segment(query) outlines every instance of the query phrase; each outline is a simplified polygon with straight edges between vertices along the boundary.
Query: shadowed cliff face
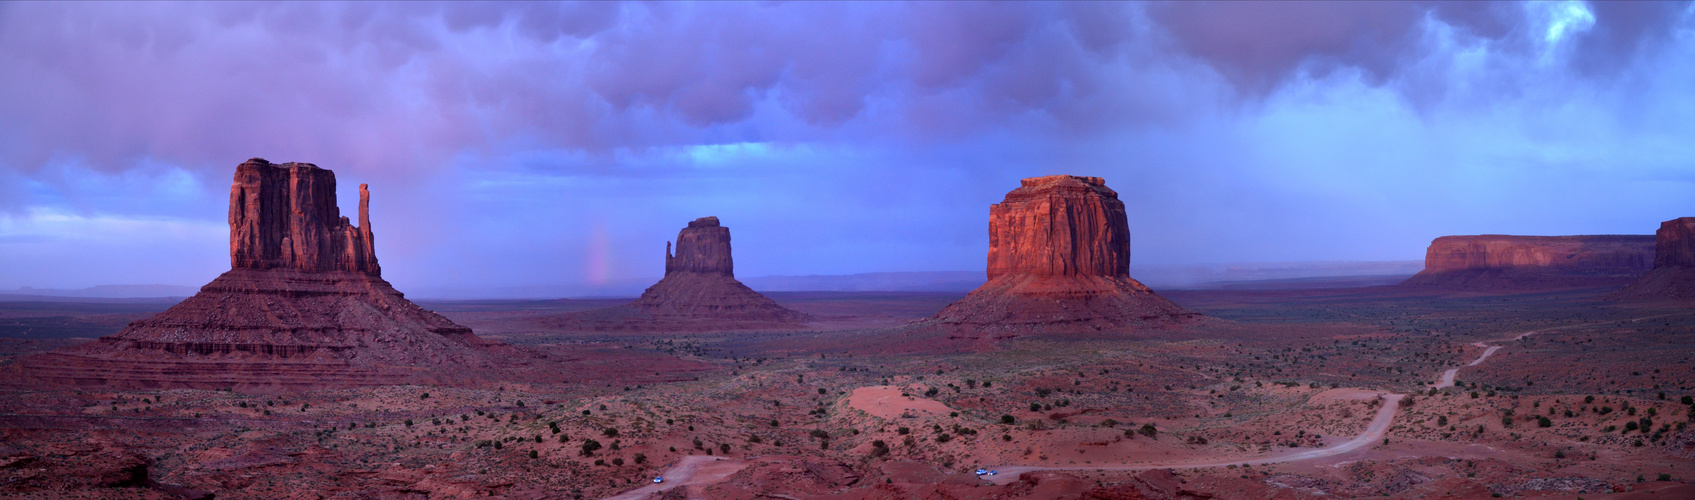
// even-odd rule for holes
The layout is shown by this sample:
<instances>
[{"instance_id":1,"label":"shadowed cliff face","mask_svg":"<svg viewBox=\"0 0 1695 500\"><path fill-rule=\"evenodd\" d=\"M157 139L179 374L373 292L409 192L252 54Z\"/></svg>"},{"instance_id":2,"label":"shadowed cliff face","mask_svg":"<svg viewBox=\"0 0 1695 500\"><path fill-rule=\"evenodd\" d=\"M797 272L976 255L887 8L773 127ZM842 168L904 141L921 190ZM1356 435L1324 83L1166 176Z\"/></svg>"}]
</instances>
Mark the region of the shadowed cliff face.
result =
<instances>
[{"instance_id":1,"label":"shadowed cliff face","mask_svg":"<svg viewBox=\"0 0 1695 500\"><path fill-rule=\"evenodd\" d=\"M335 198L336 183L333 172L308 163L272 164L256 157L238 166L231 189L229 220L231 235L231 268L236 269L292 269L306 271L351 271L379 275L380 271L374 252L374 244L368 214L369 193L366 185L360 185L359 227L353 226L348 218L340 215Z\"/></svg>"},{"instance_id":2,"label":"shadowed cliff face","mask_svg":"<svg viewBox=\"0 0 1695 500\"><path fill-rule=\"evenodd\" d=\"M933 320L983 329L1026 327L1042 329L1101 329L1160 324L1192 315L1128 276L1130 235L1124 205L1100 178L1060 175L1023 179L1021 187L1009 192L1004 201L990 206L990 244L987 269L988 281L963 299L936 313Z\"/></svg>"},{"instance_id":3,"label":"shadowed cliff face","mask_svg":"<svg viewBox=\"0 0 1695 500\"><path fill-rule=\"evenodd\" d=\"M690 222L678 235L676 245L676 255L672 256L670 244L667 245L666 272L667 276L677 272L689 272L733 277L733 262L731 253L729 228L721 226L716 216L700 218Z\"/></svg>"},{"instance_id":4,"label":"shadowed cliff face","mask_svg":"<svg viewBox=\"0 0 1695 500\"><path fill-rule=\"evenodd\" d=\"M1684 217L1663 222L1656 235L1654 266L1652 271L1623 287L1608 297L1616 300L1639 301L1695 301L1695 217Z\"/></svg>"},{"instance_id":5,"label":"shadowed cliff face","mask_svg":"<svg viewBox=\"0 0 1695 500\"><path fill-rule=\"evenodd\" d=\"M1128 277L1130 238L1124 206L1117 198L1117 193L1105 186L1102 178L1059 175L1024 179L1021 187L1008 193L1004 201L990 207L990 246L987 271L989 279L1011 274L1042 276L1093 276Z\"/></svg>"},{"instance_id":6,"label":"shadowed cliff face","mask_svg":"<svg viewBox=\"0 0 1695 500\"><path fill-rule=\"evenodd\" d=\"M1682 267L1688 268L1695 267L1695 217L1684 217L1663 222L1661 226L1656 233L1656 241L1654 267L1659 268Z\"/></svg>"}]
</instances>

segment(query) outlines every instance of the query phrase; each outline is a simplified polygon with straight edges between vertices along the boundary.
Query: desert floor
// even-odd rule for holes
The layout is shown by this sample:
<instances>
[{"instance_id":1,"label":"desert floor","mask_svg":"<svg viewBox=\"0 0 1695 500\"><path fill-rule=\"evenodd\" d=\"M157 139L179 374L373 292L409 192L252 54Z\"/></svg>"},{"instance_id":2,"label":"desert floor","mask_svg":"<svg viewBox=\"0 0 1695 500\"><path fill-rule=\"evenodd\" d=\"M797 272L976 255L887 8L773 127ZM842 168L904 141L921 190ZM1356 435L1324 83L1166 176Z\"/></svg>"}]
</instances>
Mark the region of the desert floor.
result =
<instances>
[{"instance_id":1,"label":"desert floor","mask_svg":"<svg viewBox=\"0 0 1695 500\"><path fill-rule=\"evenodd\" d=\"M1418 294L1381 288L1165 292L1166 296L1206 317L1169 328L1063 334L1005 331L988 335L911 325L960 296L935 293L773 293L772 299L820 318L809 330L672 334L579 333L537 330L527 317L618 304L615 300L420 302L486 337L549 354L562 367L543 382L492 381L467 387L393 386L284 394L193 390L112 391L98 388L8 387L0 395L0 498L172 498L214 492L218 498L451 498L495 495L524 498L1150 498L1210 495L1221 498L1695 497L1695 430L1687 430L1695 390L1695 307L1604 302L1605 289L1486 296ZM91 339L170 306L170 301L0 302L0 362Z\"/></svg>"}]
</instances>

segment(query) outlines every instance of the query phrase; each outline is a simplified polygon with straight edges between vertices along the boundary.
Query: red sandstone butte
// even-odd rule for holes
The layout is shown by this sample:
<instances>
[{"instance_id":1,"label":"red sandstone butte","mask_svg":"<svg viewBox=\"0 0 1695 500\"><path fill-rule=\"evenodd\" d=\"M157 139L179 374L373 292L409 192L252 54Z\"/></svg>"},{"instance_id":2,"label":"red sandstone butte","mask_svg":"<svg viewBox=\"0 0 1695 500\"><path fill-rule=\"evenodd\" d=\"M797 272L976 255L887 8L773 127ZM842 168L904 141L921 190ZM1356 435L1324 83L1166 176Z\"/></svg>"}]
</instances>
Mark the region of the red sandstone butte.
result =
<instances>
[{"instance_id":1,"label":"red sandstone butte","mask_svg":"<svg viewBox=\"0 0 1695 500\"><path fill-rule=\"evenodd\" d=\"M402 383L448 383L467 373L462 368L489 368L516 351L503 344L482 340L469 329L412 303L380 277L368 212L370 192L361 184L358 227L340 214L335 202L334 172L306 163L272 164L257 157L237 167L230 199L231 269L203 287L199 293L155 316L133 322L118 333L91 342L23 359L19 364L26 377L48 383L125 388L183 388L257 390L294 390Z\"/></svg>"},{"instance_id":2,"label":"red sandstone butte","mask_svg":"<svg viewBox=\"0 0 1695 500\"><path fill-rule=\"evenodd\" d=\"M1515 236L1500 235L1479 235L1475 236L1446 236L1435 239L1428 248L1425 269L1402 283L1402 287L1459 291L1505 291L1618 286L1650 271L1654 256L1654 237L1645 235Z\"/></svg>"},{"instance_id":3,"label":"red sandstone butte","mask_svg":"<svg viewBox=\"0 0 1695 500\"><path fill-rule=\"evenodd\" d=\"M1024 179L1020 187L1008 193L1003 201L990 207L987 283L936 314L932 319L942 323L982 328L1009 327L1035 327L1045 329L1113 329L1139 325L1154 325L1193 315L1128 276L1130 235L1124 205L1101 178L1059 175Z\"/></svg>"},{"instance_id":4,"label":"red sandstone butte","mask_svg":"<svg viewBox=\"0 0 1695 500\"><path fill-rule=\"evenodd\" d=\"M1614 300L1675 300L1684 301L1695 300L1695 217L1684 217L1663 222L1657 231L1653 268L1650 272L1611 295Z\"/></svg>"},{"instance_id":5,"label":"red sandstone butte","mask_svg":"<svg viewBox=\"0 0 1695 500\"><path fill-rule=\"evenodd\" d=\"M664 277L630 304L590 311L538 318L535 323L546 328L573 331L716 331L803 328L810 317L782 306L746 286L734 278L729 229L721 225L717 217L704 217L689 223L677 236L675 256L667 242Z\"/></svg>"}]
</instances>

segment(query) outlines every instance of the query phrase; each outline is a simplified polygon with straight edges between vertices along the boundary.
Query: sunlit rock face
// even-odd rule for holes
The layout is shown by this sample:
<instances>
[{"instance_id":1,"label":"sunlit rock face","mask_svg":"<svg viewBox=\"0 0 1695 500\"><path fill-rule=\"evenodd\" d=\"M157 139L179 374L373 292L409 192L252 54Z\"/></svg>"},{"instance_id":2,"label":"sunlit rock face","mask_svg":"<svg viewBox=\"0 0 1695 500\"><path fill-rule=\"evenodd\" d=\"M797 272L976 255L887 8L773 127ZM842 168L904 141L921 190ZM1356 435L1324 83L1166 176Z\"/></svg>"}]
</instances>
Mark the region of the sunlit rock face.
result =
<instances>
[{"instance_id":1,"label":"sunlit rock face","mask_svg":"<svg viewBox=\"0 0 1695 500\"><path fill-rule=\"evenodd\" d=\"M1127 277L1130 258L1130 236L1123 204L1101 178L1063 175L1023 179L1021 187L1008 193L1003 201L990 207L990 244L987 273L990 280L1006 275Z\"/></svg>"},{"instance_id":2,"label":"sunlit rock face","mask_svg":"<svg viewBox=\"0 0 1695 500\"><path fill-rule=\"evenodd\" d=\"M931 319L944 323L978 328L1051 329L1116 329L1130 326L1162 324L1192 315L1128 276L1130 234L1123 204L1101 178L1060 175L1024 179L1020 187L1008 193L1002 202L990 206L987 282L963 299L944 308Z\"/></svg>"},{"instance_id":3,"label":"sunlit rock face","mask_svg":"<svg viewBox=\"0 0 1695 500\"><path fill-rule=\"evenodd\" d=\"M231 269L292 269L306 271L351 271L379 275L368 211L369 193L367 185L360 185L359 226L353 226L347 217L341 216L335 200L336 183L334 173L309 163L273 164L257 157L238 166L230 193L229 222L231 229Z\"/></svg>"},{"instance_id":4,"label":"sunlit rock face","mask_svg":"<svg viewBox=\"0 0 1695 500\"><path fill-rule=\"evenodd\" d=\"M1446 236L1435 239L1428 248L1425 269L1402 284L1406 288L1464 291L1499 291L1616 286L1650 271L1654 258L1654 237L1645 235L1516 236L1500 235L1477 235L1473 236Z\"/></svg>"},{"instance_id":5,"label":"sunlit rock face","mask_svg":"<svg viewBox=\"0 0 1695 500\"><path fill-rule=\"evenodd\" d=\"M412 303L380 277L369 219L369 190L360 185L360 224L354 227L335 205L335 173L307 163L274 164L255 158L237 167L230 200L231 269L203 287L199 293L155 316L133 322L118 333L92 342L21 360L20 364L27 377L49 383L136 388L178 388L274 390L312 389L399 383L452 383L472 372L441 367L490 368L502 362L522 362L506 345L479 339L471 330Z\"/></svg>"},{"instance_id":6,"label":"sunlit rock face","mask_svg":"<svg viewBox=\"0 0 1695 500\"><path fill-rule=\"evenodd\" d=\"M573 331L689 331L799 329L812 318L805 314L785 308L735 279L729 228L722 226L717 217L702 217L691 222L679 232L673 255L671 243L667 243L664 278L649 288L634 302L620 306L577 313L536 318L535 324L543 328Z\"/></svg>"},{"instance_id":7,"label":"sunlit rock face","mask_svg":"<svg viewBox=\"0 0 1695 500\"><path fill-rule=\"evenodd\" d=\"M1656 233L1654 267L1650 272L1611 295L1616 300L1660 300L1695 301L1695 217L1684 217L1663 222Z\"/></svg>"}]
</instances>

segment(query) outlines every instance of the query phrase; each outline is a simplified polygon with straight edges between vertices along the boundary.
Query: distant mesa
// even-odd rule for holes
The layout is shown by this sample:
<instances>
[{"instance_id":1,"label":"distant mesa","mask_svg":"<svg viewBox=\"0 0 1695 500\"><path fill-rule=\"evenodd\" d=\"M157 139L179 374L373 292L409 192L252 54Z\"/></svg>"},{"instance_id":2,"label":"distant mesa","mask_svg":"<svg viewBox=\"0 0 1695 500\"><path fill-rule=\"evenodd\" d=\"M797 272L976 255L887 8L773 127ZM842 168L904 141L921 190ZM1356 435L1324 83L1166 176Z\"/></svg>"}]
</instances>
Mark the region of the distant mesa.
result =
<instances>
[{"instance_id":1,"label":"distant mesa","mask_svg":"<svg viewBox=\"0 0 1695 500\"><path fill-rule=\"evenodd\" d=\"M477 338L471 330L412 303L381 278L369 215L369 190L360 185L359 224L355 227L336 207L334 173L308 163L273 164L255 157L237 167L231 190L229 215L231 268L186 300L151 318L135 321L116 334L19 361L25 378L51 383L126 388L182 388L256 390L294 390L405 383L453 383L468 373L461 368L488 368L500 363L520 361L510 346Z\"/></svg>"},{"instance_id":2,"label":"distant mesa","mask_svg":"<svg viewBox=\"0 0 1695 500\"><path fill-rule=\"evenodd\" d=\"M1684 217L1663 222L1656 233L1653 267L1651 271L1612 294L1610 298L1621 300L1665 300L1688 301L1695 300L1695 217Z\"/></svg>"},{"instance_id":3,"label":"distant mesa","mask_svg":"<svg viewBox=\"0 0 1695 500\"><path fill-rule=\"evenodd\" d=\"M1654 236L1643 235L1516 236L1500 235L1477 235L1473 236L1446 236L1435 239L1428 248L1424 270L1402 283L1402 288L1453 291L1498 292L1610 287L1617 287L1648 272L1654 261Z\"/></svg>"},{"instance_id":4,"label":"distant mesa","mask_svg":"<svg viewBox=\"0 0 1695 500\"><path fill-rule=\"evenodd\" d=\"M1022 179L1022 186L1008 193L1003 201L990 207L987 282L964 298L939 311L932 319L941 323L980 329L1090 330L1163 325L1179 319L1196 316L1159 295L1129 276L1130 236L1124 205L1101 178L1060 175Z\"/></svg>"},{"instance_id":5,"label":"distant mesa","mask_svg":"<svg viewBox=\"0 0 1695 500\"><path fill-rule=\"evenodd\" d=\"M678 233L674 256L669 241L666 248L664 277L631 303L609 308L536 318L535 323L544 328L568 331L713 331L799 329L812 320L810 316L785 308L736 280L734 276L729 229L721 225L717 217L702 217L691 222Z\"/></svg>"}]
</instances>

